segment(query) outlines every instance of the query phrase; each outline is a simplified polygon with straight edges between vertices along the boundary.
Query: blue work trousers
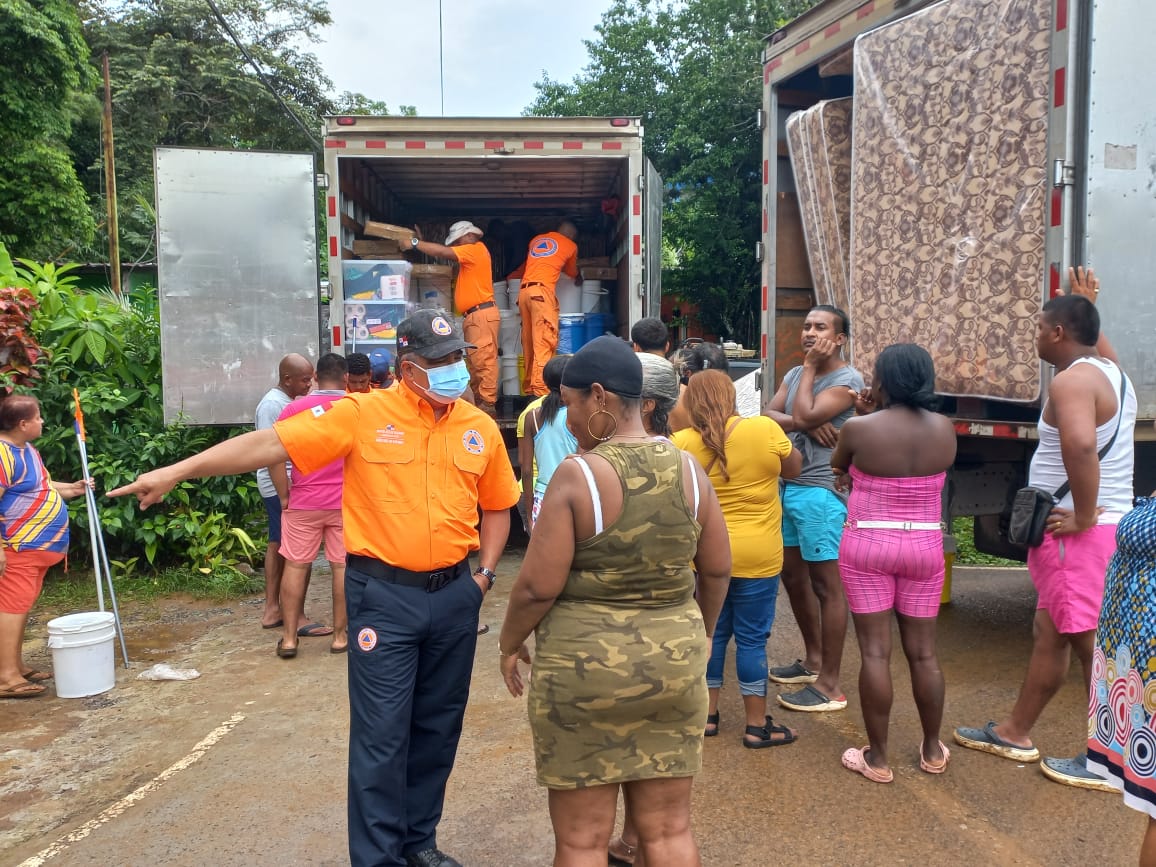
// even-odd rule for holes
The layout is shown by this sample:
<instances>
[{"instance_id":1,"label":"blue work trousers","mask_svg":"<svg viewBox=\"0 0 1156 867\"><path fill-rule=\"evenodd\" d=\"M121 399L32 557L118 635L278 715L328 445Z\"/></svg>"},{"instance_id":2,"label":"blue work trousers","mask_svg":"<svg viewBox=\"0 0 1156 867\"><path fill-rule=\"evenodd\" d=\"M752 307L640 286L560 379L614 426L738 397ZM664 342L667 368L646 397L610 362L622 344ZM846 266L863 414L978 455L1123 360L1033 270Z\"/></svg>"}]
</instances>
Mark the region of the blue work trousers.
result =
<instances>
[{"instance_id":1,"label":"blue work trousers","mask_svg":"<svg viewBox=\"0 0 1156 867\"><path fill-rule=\"evenodd\" d=\"M707 669L707 688L721 688L727 647L733 635L736 645L736 670L741 694L765 696L767 692L767 666L766 645L774 619L779 585L779 576L765 578L732 578L724 604L715 629L711 654Z\"/></svg>"},{"instance_id":2,"label":"blue work trousers","mask_svg":"<svg viewBox=\"0 0 1156 867\"><path fill-rule=\"evenodd\" d=\"M386 582L348 566L345 587L349 626L348 685L350 712L348 787L348 829L350 861L356 867L405 864L405 856L436 846L436 829L441 816L446 784L455 760L472 673L482 592L464 564L458 578L436 592Z\"/></svg>"}]
</instances>

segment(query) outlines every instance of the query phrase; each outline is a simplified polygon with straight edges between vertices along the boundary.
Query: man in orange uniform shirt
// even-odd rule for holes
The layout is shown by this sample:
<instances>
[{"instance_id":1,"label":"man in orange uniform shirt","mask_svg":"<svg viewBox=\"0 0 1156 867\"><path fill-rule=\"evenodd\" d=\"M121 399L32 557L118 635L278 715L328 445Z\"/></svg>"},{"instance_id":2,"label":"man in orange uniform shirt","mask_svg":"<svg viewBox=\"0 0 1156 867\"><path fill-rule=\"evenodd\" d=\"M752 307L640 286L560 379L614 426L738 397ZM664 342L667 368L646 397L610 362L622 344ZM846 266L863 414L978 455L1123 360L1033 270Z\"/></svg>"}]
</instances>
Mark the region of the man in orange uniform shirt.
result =
<instances>
[{"instance_id":1,"label":"man in orange uniform shirt","mask_svg":"<svg viewBox=\"0 0 1156 867\"><path fill-rule=\"evenodd\" d=\"M476 348L467 352L467 359L471 372L470 386L477 399L477 406L493 418L495 414L499 374L498 350L500 325L500 312L494 301L491 256L485 245L481 243L483 231L469 221L458 221L451 226L444 246L422 240L416 226L417 235L411 239L411 247L431 257L459 262L459 271L454 294L454 305L464 317L463 330L465 340Z\"/></svg>"},{"instance_id":2,"label":"man in orange uniform shirt","mask_svg":"<svg viewBox=\"0 0 1156 867\"><path fill-rule=\"evenodd\" d=\"M398 384L391 388L347 395L326 408L300 413L265 429L235 437L180 462L144 474L109 496L136 495L142 508L157 502L181 480L243 472L289 459L306 473L343 458L342 514L347 552L346 599L348 613L350 732L348 806L349 856L352 867L461 867L459 862L437 849L437 827L460 736L474 660L480 604L493 583L519 490L496 422L458 398L466 386L461 333L438 311L421 309L398 325ZM468 555L476 552L478 564L472 571Z\"/></svg>"},{"instance_id":3,"label":"man in orange uniform shirt","mask_svg":"<svg viewBox=\"0 0 1156 867\"><path fill-rule=\"evenodd\" d=\"M577 266L577 228L568 221L562 223L556 231L536 236L531 240L523 274L518 303L522 322L522 343L525 360L525 375L523 390L528 394L540 397L549 391L543 380L543 368L554 355L558 346L559 306L555 290L560 274L564 272L580 286L582 281Z\"/></svg>"}]
</instances>

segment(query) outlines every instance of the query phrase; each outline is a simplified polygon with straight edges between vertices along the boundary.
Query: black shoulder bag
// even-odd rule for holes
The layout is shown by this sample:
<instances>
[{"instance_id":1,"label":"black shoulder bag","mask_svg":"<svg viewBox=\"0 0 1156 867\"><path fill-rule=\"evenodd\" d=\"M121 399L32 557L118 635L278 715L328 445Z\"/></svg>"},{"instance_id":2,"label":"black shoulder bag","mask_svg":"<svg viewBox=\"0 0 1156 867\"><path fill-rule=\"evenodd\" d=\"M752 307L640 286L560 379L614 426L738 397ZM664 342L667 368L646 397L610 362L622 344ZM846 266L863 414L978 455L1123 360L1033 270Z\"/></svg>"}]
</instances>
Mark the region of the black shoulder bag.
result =
<instances>
[{"instance_id":1,"label":"black shoulder bag","mask_svg":"<svg viewBox=\"0 0 1156 867\"><path fill-rule=\"evenodd\" d=\"M1007 536L1010 542L1036 548L1042 543L1048 517L1055 505L1066 496L1070 489L1070 482L1065 482L1054 492L1032 486L1023 487L1016 492L1012 505ZM1112 448L1116 440L1122 419L1126 384L1123 370L1120 367L1121 383L1116 428L1110 440L1097 454L1098 461L1103 459Z\"/></svg>"}]
</instances>

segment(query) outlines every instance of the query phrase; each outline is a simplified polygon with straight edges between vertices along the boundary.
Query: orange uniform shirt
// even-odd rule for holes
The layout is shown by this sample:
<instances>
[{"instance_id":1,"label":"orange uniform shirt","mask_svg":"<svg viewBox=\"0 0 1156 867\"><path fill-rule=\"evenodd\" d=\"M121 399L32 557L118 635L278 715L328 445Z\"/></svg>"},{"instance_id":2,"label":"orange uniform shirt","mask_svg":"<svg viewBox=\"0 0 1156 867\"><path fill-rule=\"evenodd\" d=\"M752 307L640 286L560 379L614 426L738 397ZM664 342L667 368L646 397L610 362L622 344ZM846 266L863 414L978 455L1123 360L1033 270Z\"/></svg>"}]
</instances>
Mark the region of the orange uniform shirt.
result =
<instances>
[{"instance_id":1,"label":"orange uniform shirt","mask_svg":"<svg viewBox=\"0 0 1156 867\"><path fill-rule=\"evenodd\" d=\"M458 563L479 546L477 507L492 512L512 507L519 500L519 489L499 429L492 419L461 399L452 404L440 420L435 421L432 408L402 382L389 389L349 395L335 402L328 410L304 412L273 425L294 464L304 472L313 472L339 457L344 459L343 519L347 552L372 557L394 566L415 571L430 571Z\"/></svg>"},{"instance_id":2,"label":"orange uniform shirt","mask_svg":"<svg viewBox=\"0 0 1156 867\"><path fill-rule=\"evenodd\" d=\"M529 252L524 266L523 287L530 283L540 283L553 290L562 272L573 278L578 277L577 258L578 249L575 243L560 233L551 232L534 237L530 243Z\"/></svg>"},{"instance_id":3,"label":"orange uniform shirt","mask_svg":"<svg viewBox=\"0 0 1156 867\"><path fill-rule=\"evenodd\" d=\"M484 244L479 242L451 247L456 256L460 266L454 293L454 302L459 314L479 304L494 301L494 293L492 279L492 265L490 253Z\"/></svg>"}]
</instances>

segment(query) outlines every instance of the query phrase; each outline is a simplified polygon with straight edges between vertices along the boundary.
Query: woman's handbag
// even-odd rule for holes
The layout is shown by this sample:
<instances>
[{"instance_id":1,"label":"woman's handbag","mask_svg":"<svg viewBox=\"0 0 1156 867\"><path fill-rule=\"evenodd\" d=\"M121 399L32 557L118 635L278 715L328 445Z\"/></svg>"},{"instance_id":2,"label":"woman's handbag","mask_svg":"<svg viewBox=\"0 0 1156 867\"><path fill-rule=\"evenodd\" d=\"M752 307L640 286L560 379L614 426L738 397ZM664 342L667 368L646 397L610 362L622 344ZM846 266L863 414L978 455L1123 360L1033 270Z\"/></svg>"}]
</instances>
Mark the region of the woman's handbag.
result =
<instances>
[{"instance_id":1,"label":"woman's handbag","mask_svg":"<svg viewBox=\"0 0 1156 867\"><path fill-rule=\"evenodd\" d=\"M1048 517L1055 505L1066 496L1071 486L1066 481L1054 493L1037 487L1029 486L1019 489L1013 499L1007 535L1009 542L1030 547L1037 547L1042 543ZM1116 429L1107 444L1098 452L1097 459L1102 460L1114 445L1122 418L1126 381L1121 369L1121 387L1118 405Z\"/></svg>"}]
</instances>

